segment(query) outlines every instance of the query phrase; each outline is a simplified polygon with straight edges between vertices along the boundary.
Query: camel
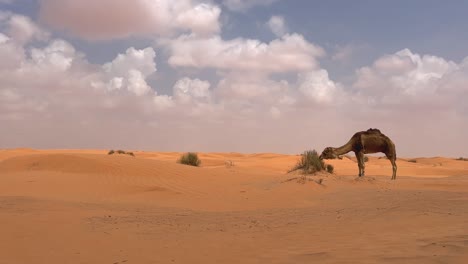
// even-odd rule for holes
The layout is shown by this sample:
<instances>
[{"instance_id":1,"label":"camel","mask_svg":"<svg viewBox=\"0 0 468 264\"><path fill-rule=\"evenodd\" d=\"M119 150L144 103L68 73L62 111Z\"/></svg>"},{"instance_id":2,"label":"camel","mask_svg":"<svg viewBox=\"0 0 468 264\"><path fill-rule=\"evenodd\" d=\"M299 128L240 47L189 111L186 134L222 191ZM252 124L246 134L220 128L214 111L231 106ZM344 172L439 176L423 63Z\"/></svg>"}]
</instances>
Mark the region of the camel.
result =
<instances>
[{"instance_id":1,"label":"camel","mask_svg":"<svg viewBox=\"0 0 468 264\"><path fill-rule=\"evenodd\" d=\"M371 128L366 131L362 131L355 133L349 141L344 145L338 148L326 147L320 156L320 159L334 159L338 158L341 159L341 156L351 151L355 153L358 162L359 174L359 178L365 175L365 169L364 154L383 152L390 161L393 169L392 180L396 179L397 166L396 165L396 152L394 143L378 129Z\"/></svg>"}]
</instances>

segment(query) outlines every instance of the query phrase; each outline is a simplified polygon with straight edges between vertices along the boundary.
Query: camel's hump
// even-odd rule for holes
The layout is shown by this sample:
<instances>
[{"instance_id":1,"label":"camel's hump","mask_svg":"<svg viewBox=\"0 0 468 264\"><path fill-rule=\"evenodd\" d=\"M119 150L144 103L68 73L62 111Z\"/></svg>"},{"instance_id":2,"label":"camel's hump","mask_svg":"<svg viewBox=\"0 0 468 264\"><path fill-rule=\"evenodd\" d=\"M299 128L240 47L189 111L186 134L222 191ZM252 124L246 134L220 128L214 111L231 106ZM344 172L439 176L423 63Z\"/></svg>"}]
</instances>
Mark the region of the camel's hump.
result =
<instances>
[{"instance_id":1,"label":"camel's hump","mask_svg":"<svg viewBox=\"0 0 468 264\"><path fill-rule=\"evenodd\" d=\"M378 129L374 128L370 128L366 131L369 132L380 133L382 132Z\"/></svg>"}]
</instances>

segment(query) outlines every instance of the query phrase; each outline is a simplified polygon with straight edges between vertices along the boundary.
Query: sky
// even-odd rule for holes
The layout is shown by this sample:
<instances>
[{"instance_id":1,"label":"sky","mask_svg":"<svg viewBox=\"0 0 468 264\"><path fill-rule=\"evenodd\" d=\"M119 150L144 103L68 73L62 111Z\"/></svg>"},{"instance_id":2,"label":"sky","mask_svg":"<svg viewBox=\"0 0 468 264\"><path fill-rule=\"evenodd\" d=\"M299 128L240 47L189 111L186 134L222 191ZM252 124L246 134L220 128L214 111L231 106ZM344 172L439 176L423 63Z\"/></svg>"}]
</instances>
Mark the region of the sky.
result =
<instances>
[{"instance_id":1,"label":"sky","mask_svg":"<svg viewBox=\"0 0 468 264\"><path fill-rule=\"evenodd\" d=\"M253 153L268 152L295 154L311 149L321 150L328 146L338 147L346 143L355 132L377 127L393 140L399 157L430 156L468 157L468 30L467 1L403 0L387 1L229 0L0 0L0 148L74 148Z\"/></svg>"}]
</instances>

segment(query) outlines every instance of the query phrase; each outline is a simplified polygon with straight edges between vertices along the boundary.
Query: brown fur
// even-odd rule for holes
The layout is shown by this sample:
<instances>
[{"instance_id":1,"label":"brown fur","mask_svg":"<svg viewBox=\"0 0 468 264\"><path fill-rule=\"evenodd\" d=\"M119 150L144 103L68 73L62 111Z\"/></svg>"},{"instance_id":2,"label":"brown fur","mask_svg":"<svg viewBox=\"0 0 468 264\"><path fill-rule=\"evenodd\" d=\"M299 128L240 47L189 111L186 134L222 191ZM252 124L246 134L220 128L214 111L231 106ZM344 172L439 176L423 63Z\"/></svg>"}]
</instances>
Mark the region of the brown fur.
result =
<instances>
[{"instance_id":1,"label":"brown fur","mask_svg":"<svg viewBox=\"0 0 468 264\"><path fill-rule=\"evenodd\" d=\"M320 157L322 159L330 159L341 158L340 156L351 151L355 152L358 163L359 172L359 176L364 176L365 170L364 154L381 152L385 154L392 164L392 180L396 180L396 173L397 169L396 162L396 152L394 143L378 129L371 128L366 131L362 131L355 133L345 145L337 148L329 147L325 148Z\"/></svg>"}]
</instances>

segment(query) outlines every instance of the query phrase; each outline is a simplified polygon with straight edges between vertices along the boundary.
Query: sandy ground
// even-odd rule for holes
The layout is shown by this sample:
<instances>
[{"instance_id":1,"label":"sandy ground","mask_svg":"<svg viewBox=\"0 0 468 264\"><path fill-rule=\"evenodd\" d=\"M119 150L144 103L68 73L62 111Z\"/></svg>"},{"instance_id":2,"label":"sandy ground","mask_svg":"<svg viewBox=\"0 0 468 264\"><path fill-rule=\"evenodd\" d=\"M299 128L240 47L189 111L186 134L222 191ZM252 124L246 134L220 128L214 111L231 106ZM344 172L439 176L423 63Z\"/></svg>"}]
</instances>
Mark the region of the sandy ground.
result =
<instances>
[{"instance_id":1,"label":"sandy ground","mask_svg":"<svg viewBox=\"0 0 468 264\"><path fill-rule=\"evenodd\" d=\"M388 160L371 157L366 166L367 177L357 178L357 163L352 159L335 160L327 162L335 166L335 174L310 177L305 182L300 180L300 175L286 173L297 161L300 156L275 154L201 153L202 166L198 168L175 163L180 153L134 152L136 157L125 155L108 155L106 150L45 150L15 149L0 151L0 263L277 263L468 263L468 162L439 157L431 158L399 159L397 181L391 181L391 167ZM322 184L315 183L322 178Z\"/></svg>"}]
</instances>

